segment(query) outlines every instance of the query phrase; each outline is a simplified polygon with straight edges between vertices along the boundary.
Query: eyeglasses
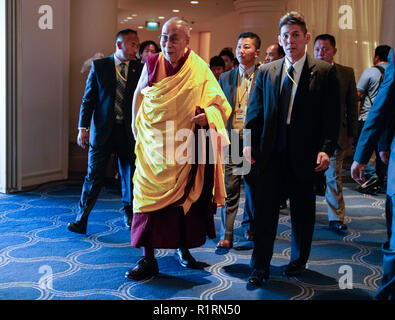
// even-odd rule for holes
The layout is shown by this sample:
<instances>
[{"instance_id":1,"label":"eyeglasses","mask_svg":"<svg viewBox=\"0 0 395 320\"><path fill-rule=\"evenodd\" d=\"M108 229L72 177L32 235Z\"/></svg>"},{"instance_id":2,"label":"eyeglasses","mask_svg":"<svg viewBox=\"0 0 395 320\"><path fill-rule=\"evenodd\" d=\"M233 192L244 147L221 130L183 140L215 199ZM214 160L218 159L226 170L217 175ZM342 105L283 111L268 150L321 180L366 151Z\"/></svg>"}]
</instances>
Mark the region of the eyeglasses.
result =
<instances>
[{"instance_id":1,"label":"eyeglasses","mask_svg":"<svg viewBox=\"0 0 395 320\"><path fill-rule=\"evenodd\" d=\"M164 44L168 42L174 45L178 44L178 43L183 39L176 35L169 36L167 35L160 35L159 38L160 42Z\"/></svg>"}]
</instances>

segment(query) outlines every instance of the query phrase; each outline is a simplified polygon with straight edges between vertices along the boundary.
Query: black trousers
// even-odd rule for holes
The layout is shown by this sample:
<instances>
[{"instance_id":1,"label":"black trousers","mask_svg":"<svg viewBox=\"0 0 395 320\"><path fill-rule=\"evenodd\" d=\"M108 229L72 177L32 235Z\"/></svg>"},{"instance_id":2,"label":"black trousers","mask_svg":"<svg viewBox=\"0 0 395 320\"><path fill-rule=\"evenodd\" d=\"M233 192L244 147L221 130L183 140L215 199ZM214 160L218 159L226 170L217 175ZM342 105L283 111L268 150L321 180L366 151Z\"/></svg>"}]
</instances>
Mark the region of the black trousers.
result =
<instances>
[{"instance_id":1,"label":"black trousers","mask_svg":"<svg viewBox=\"0 0 395 320\"><path fill-rule=\"evenodd\" d=\"M88 171L84 181L83 187L76 220L86 222L90 213L94 206L98 197L104 181L108 162L110 158L111 154L115 152L118 160L118 167L121 179L123 208L122 209L127 215L131 215L133 212L132 204L133 194L132 180L135 167L134 145L128 140L125 132L125 128L123 124L115 124L110 137L105 145L98 147L90 146L88 156Z\"/></svg>"},{"instance_id":2,"label":"black trousers","mask_svg":"<svg viewBox=\"0 0 395 320\"><path fill-rule=\"evenodd\" d=\"M255 244L251 259L251 267L256 269L269 270L273 252L274 242L276 237L278 224L280 203L284 195L288 195L290 200L290 208L292 229L291 252L291 261L303 265L307 263L310 254L315 222L315 204L314 183L313 174L310 179L303 179L293 171L291 164L291 160L287 151L284 151L273 156L263 172L259 173L260 178L256 179L257 182L254 187L250 188L252 200L255 205L254 230L255 230L254 238Z\"/></svg>"}]
</instances>

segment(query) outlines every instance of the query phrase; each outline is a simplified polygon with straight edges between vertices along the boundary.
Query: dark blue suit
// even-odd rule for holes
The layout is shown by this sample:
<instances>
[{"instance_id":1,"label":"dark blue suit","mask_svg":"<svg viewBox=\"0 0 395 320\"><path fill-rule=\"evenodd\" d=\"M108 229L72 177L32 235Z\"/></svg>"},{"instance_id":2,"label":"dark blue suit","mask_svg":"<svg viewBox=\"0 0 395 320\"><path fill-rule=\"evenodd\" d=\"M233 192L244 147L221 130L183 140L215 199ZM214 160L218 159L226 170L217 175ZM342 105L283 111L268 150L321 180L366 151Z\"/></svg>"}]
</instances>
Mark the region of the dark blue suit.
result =
<instances>
[{"instance_id":1,"label":"dark blue suit","mask_svg":"<svg viewBox=\"0 0 395 320\"><path fill-rule=\"evenodd\" d=\"M233 225L238 209L240 194L240 188L242 181L242 175L235 175L232 173L234 168L240 168L244 165L244 161L238 165L231 162L225 166L225 181L227 192L226 206L221 209L221 218L222 220L221 231L223 239L233 241ZM233 123L237 101L239 68L237 68L221 74L219 83L228 101L232 108L232 113L227 122L227 130L232 143L231 148L235 148L237 141L239 144L240 149L238 153L242 160L242 155L243 141L238 141L240 135L232 131ZM252 222L254 213L254 209L250 194L249 185L245 182L245 201L242 227L250 231L253 231L253 226ZM250 91L252 94L256 81L256 76L258 72L258 65L255 69ZM249 172L248 179L246 175L244 180L253 179L253 172ZM248 105L251 95L248 95L247 104ZM230 232L231 229L232 235L227 235L226 231ZM229 149L229 155L231 152Z\"/></svg>"},{"instance_id":2,"label":"dark blue suit","mask_svg":"<svg viewBox=\"0 0 395 320\"><path fill-rule=\"evenodd\" d=\"M386 70L384 78L364 126L360 136L354 158L355 161L361 164L367 163L380 137L384 134L392 139L391 151L388 170L387 199L389 203L387 207L391 212L387 215L388 223L391 227L392 232L389 240L384 246L384 255L383 268L384 272L382 286L378 292L377 297L387 299L395 299L395 239L394 234L395 226L395 222L393 213L395 209L395 146L394 127L390 124L394 122L395 114L395 48L392 48L388 56L389 64ZM385 132L390 129L393 132Z\"/></svg>"},{"instance_id":3,"label":"dark blue suit","mask_svg":"<svg viewBox=\"0 0 395 320\"><path fill-rule=\"evenodd\" d=\"M251 137L252 155L256 162L256 169L260 177L259 182L252 189L252 195L255 206L255 244L251 260L251 266L256 269L269 270L278 223L280 200L284 194L289 194L292 226L291 263L302 266L307 263L310 252L315 221L314 171L318 153L325 152L330 156L334 151L338 139L340 112L338 93L338 86L334 67L325 62L312 58L307 55L294 100L291 118L291 123L287 127L286 147L285 151L278 152L280 107L279 100L284 59L278 60L262 66L259 72L254 91L247 113L246 128L251 130Z\"/></svg>"},{"instance_id":4,"label":"dark blue suit","mask_svg":"<svg viewBox=\"0 0 395 320\"><path fill-rule=\"evenodd\" d=\"M142 70L142 63L135 61L130 61L129 66L127 83L122 105L123 113L123 122L116 123L115 101L117 76L115 67L114 56L105 58L94 61L87 81L85 92L80 110L79 127L90 128L90 137L88 161L88 172L84 182L81 198L79 205L77 220L86 224L89 214L95 204L103 182L108 161L113 151L117 154L118 164L122 185L122 197L124 205L123 210L127 216L132 216L132 177L134 170L134 147L135 143L131 129L132 117L131 113L133 96Z\"/></svg>"}]
</instances>

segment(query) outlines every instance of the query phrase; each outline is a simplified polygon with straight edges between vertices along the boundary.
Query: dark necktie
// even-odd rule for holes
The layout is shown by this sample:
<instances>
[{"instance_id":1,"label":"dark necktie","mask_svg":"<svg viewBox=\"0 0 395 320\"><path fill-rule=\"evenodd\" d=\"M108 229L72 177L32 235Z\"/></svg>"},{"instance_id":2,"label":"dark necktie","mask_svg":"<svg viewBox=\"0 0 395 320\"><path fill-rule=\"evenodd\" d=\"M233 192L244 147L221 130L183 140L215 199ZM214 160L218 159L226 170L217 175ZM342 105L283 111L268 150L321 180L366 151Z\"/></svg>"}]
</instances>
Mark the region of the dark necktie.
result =
<instances>
[{"instance_id":1,"label":"dark necktie","mask_svg":"<svg viewBox=\"0 0 395 320\"><path fill-rule=\"evenodd\" d=\"M288 73L285 78L283 84L281 92L279 99L279 134L278 147L278 151L282 151L286 148L287 140L287 121L292 93L293 85L293 80L290 79L293 78L294 70L293 66L289 66Z\"/></svg>"},{"instance_id":2,"label":"dark necktie","mask_svg":"<svg viewBox=\"0 0 395 320\"><path fill-rule=\"evenodd\" d=\"M116 114L116 118L119 122L123 120L123 108L122 108L125 90L126 88L126 82L124 79L126 78L125 74L126 64L124 63L119 64L120 69L120 73L122 77L122 78L118 76L117 78L116 93L115 110Z\"/></svg>"}]
</instances>

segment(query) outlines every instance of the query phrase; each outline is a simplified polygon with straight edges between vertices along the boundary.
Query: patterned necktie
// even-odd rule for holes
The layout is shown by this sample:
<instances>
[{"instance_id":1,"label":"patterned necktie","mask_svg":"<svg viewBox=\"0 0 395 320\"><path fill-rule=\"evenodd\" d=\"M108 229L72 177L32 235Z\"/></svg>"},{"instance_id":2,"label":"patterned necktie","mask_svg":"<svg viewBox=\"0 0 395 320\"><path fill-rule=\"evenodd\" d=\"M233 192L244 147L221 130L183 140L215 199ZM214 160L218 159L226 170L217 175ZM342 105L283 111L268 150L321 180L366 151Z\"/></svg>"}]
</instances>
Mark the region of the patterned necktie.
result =
<instances>
[{"instance_id":1,"label":"patterned necktie","mask_svg":"<svg viewBox=\"0 0 395 320\"><path fill-rule=\"evenodd\" d=\"M240 91L241 93L240 104L244 106L246 105L247 98L248 84L248 76L247 72L244 72L243 76L241 80Z\"/></svg>"},{"instance_id":2,"label":"patterned necktie","mask_svg":"<svg viewBox=\"0 0 395 320\"><path fill-rule=\"evenodd\" d=\"M286 148L287 140L287 121L292 93L293 85L293 80L290 79L293 78L294 69L293 66L289 66L288 73L284 80L283 85L279 99L279 134L278 147L278 151L282 151Z\"/></svg>"},{"instance_id":3,"label":"patterned necktie","mask_svg":"<svg viewBox=\"0 0 395 320\"><path fill-rule=\"evenodd\" d=\"M120 73L122 77L117 77L115 106L116 118L119 122L123 120L123 108L122 108L125 90L126 88L126 81L124 80L126 76L125 74L126 64L124 63L119 64L120 69Z\"/></svg>"}]
</instances>

